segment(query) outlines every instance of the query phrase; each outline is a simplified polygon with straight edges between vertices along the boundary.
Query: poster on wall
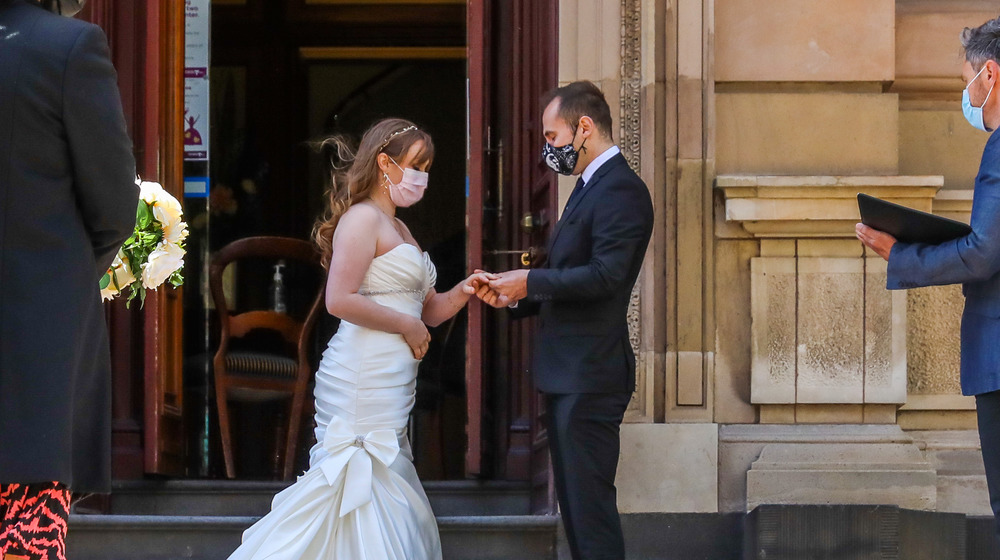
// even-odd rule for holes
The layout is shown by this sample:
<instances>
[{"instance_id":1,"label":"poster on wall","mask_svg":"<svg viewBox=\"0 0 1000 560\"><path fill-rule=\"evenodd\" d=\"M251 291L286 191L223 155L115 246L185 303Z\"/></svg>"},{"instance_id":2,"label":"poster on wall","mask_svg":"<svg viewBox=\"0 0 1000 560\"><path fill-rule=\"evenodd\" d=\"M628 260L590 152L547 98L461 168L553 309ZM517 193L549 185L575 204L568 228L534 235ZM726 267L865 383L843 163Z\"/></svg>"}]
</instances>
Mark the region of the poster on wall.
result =
<instances>
[{"instance_id":1,"label":"poster on wall","mask_svg":"<svg viewBox=\"0 0 1000 560\"><path fill-rule=\"evenodd\" d=\"M210 0L185 0L186 49L185 54L185 96L184 119L184 156L186 161L207 161L209 157L209 120L210 14Z\"/></svg>"}]
</instances>

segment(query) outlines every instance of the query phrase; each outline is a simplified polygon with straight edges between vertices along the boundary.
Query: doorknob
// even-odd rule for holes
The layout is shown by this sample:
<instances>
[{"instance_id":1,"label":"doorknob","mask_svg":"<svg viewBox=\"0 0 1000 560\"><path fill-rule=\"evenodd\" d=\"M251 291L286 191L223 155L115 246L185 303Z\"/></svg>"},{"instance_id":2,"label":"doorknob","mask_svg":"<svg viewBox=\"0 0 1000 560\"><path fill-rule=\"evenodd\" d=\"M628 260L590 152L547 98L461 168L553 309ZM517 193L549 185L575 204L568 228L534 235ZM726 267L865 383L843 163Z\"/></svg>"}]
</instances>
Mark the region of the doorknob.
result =
<instances>
[{"instance_id":1,"label":"doorknob","mask_svg":"<svg viewBox=\"0 0 1000 560\"><path fill-rule=\"evenodd\" d=\"M495 250L487 251L488 254L493 255L520 255L520 261L523 266L530 266L535 263L541 262L544 258L545 254L545 250L541 248L530 247L526 250Z\"/></svg>"}]
</instances>

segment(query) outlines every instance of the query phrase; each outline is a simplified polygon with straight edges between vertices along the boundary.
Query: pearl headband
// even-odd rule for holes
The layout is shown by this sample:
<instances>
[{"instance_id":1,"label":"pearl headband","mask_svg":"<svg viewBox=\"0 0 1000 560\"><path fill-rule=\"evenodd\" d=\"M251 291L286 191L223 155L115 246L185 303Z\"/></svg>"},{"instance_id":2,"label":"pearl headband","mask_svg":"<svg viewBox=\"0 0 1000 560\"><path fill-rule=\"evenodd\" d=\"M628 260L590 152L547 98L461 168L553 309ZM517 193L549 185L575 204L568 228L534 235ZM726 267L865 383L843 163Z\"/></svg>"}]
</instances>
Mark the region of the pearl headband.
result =
<instances>
[{"instance_id":1,"label":"pearl headband","mask_svg":"<svg viewBox=\"0 0 1000 560\"><path fill-rule=\"evenodd\" d=\"M411 125L391 134L382 144L379 149L380 152L387 147L387 145L391 142L393 138L401 134L418 129L416 126Z\"/></svg>"}]
</instances>

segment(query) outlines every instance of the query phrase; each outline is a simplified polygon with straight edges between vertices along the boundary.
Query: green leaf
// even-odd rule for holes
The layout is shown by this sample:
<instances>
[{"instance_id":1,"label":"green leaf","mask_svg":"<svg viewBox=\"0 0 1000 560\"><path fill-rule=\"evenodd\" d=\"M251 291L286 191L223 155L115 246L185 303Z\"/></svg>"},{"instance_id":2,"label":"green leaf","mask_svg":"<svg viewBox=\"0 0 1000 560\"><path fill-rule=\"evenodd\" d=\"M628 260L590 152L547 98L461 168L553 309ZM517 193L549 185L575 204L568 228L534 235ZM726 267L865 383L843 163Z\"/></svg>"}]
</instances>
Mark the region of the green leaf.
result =
<instances>
[{"instance_id":1,"label":"green leaf","mask_svg":"<svg viewBox=\"0 0 1000 560\"><path fill-rule=\"evenodd\" d=\"M107 288L110 284L111 280L111 276L109 273L105 273L105 274L101 279L99 285L100 285L100 289L103 290Z\"/></svg>"},{"instance_id":2,"label":"green leaf","mask_svg":"<svg viewBox=\"0 0 1000 560\"><path fill-rule=\"evenodd\" d=\"M137 210L137 228L142 229L146 229L150 224L153 219L152 213L148 204L140 200Z\"/></svg>"}]
</instances>

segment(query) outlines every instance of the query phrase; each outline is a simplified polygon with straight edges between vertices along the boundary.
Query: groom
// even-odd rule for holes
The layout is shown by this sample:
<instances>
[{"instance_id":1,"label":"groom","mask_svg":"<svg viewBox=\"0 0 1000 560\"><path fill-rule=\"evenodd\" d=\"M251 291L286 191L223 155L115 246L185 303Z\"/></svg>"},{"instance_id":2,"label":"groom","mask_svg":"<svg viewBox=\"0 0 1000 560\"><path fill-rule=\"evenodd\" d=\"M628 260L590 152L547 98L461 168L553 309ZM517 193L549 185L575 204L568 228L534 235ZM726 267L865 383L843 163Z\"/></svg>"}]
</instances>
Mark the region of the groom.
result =
<instances>
[{"instance_id":1,"label":"groom","mask_svg":"<svg viewBox=\"0 0 1000 560\"><path fill-rule=\"evenodd\" d=\"M514 317L539 316L533 372L535 385L546 397L548 437L560 508L574 560L623 560L625 552L614 484L620 449L619 428L635 386L635 358L630 344L626 316L632 290L640 270L653 227L654 215L648 188L629 166L613 141L611 111L600 89L587 80L560 87L548 94L542 119L545 142L542 155L550 168L563 175L581 175L549 240L547 265L543 268L505 272L478 291L480 298L494 307L511 306Z\"/></svg>"}]
</instances>

